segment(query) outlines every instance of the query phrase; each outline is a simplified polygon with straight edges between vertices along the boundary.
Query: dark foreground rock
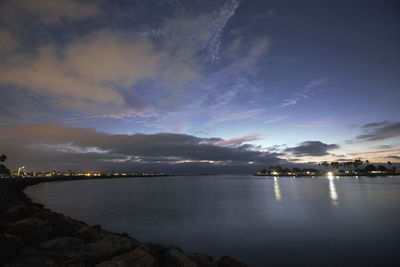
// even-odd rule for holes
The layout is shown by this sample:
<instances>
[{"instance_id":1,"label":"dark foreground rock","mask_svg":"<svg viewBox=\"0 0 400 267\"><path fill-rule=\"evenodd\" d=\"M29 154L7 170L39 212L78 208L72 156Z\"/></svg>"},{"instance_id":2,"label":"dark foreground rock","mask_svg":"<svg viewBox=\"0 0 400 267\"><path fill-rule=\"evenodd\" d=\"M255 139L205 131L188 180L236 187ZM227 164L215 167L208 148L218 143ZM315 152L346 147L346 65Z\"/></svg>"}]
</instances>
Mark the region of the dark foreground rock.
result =
<instances>
[{"instance_id":1,"label":"dark foreground rock","mask_svg":"<svg viewBox=\"0 0 400 267\"><path fill-rule=\"evenodd\" d=\"M33 179L0 179L0 266L16 266L40 266L81 267L85 266L108 267L127 267L131 266L146 267L169 266L192 267L241 267L246 265L228 256L224 256L219 260L215 260L211 257L199 254L189 255L179 248L162 246L157 244L143 243L125 234L112 233L103 229L99 225L91 226L45 208L40 204L32 203L22 191L25 187L39 183L53 180L37 178Z\"/></svg>"}]
</instances>

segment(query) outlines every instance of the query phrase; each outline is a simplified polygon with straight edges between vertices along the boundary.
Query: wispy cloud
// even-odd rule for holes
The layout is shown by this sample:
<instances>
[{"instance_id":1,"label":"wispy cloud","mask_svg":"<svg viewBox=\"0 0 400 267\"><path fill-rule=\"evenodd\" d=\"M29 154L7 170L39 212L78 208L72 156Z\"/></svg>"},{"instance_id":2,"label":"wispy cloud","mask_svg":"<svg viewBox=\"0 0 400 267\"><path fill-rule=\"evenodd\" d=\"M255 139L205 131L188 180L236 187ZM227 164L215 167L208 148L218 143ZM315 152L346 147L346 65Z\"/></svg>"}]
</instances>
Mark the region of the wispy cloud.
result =
<instances>
[{"instance_id":1,"label":"wispy cloud","mask_svg":"<svg viewBox=\"0 0 400 267\"><path fill-rule=\"evenodd\" d=\"M297 104L298 100L299 99L286 99L288 100L284 100L284 102L282 104L277 107L280 108L281 108Z\"/></svg>"},{"instance_id":2,"label":"wispy cloud","mask_svg":"<svg viewBox=\"0 0 400 267\"><path fill-rule=\"evenodd\" d=\"M201 113L204 118L208 117L208 125L231 120L240 120L256 116L264 112L259 108L245 108L234 102L244 94L250 95L252 99L259 99L254 89L258 86L247 76L256 73L256 66L260 57L267 53L270 43L267 37L255 37L240 44L241 57L231 62L222 64L214 70L214 74L205 74L206 62L214 63L220 59L222 33L234 15L239 6L240 0L230 0L213 4L213 10L189 10L190 5L182 6L172 3L168 6L173 10L172 16L162 16L154 23L145 17L143 27L130 30L112 30L94 23L88 25L88 30L78 34L71 23L108 16L107 11L100 9L106 5L93 4L76 0L66 1L52 13L48 11L54 9L54 1L43 1L33 7L30 0L6 1L5 6L17 13L15 19L24 20L22 15L28 12L43 24L42 30L51 36L46 30L54 24L63 29L69 37L52 42L53 38L42 38L38 35L38 42L31 42L28 54L24 48L13 54L8 52L26 44L8 31L0 31L0 35L8 42L3 42L2 52L8 56L1 63L0 83L14 90L18 88L39 96L52 106L63 111L101 118L124 118L137 115L148 124L168 125L168 129L181 129ZM26 28L20 27L20 32L35 31L34 26Z\"/></svg>"},{"instance_id":3,"label":"wispy cloud","mask_svg":"<svg viewBox=\"0 0 400 267\"><path fill-rule=\"evenodd\" d=\"M0 13L4 18L6 17L10 20L34 19L35 22L39 22L45 24L60 24L66 21L72 22L81 21L101 15L102 13L101 9L94 3L84 1L72 0L64 1L42 0L38 1L24 0L5 0L2 6L2 10ZM10 22L16 22L15 20Z\"/></svg>"},{"instance_id":4,"label":"wispy cloud","mask_svg":"<svg viewBox=\"0 0 400 267\"><path fill-rule=\"evenodd\" d=\"M354 156L365 155L378 155L388 153L393 153L395 152L400 153L400 149L388 149L384 150L368 151L363 151L351 153L347 153L346 155Z\"/></svg>"},{"instance_id":5,"label":"wispy cloud","mask_svg":"<svg viewBox=\"0 0 400 267\"><path fill-rule=\"evenodd\" d=\"M214 24L215 25L212 31L211 37L208 41L206 46L208 53L208 63L212 64L219 60L219 56L221 44L220 38L223 30L230 18L234 16L235 12L239 5L240 0L228 0L224 6L220 9L218 18Z\"/></svg>"},{"instance_id":6,"label":"wispy cloud","mask_svg":"<svg viewBox=\"0 0 400 267\"><path fill-rule=\"evenodd\" d=\"M329 121L330 120L322 120L320 121L315 121L307 123L298 124L299 127L319 127L328 125Z\"/></svg>"},{"instance_id":7,"label":"wispy cloud","mask_svg":"<svg viewBox=\"0 0 400 267\"><path fill-rule=\"evenodd\" d=\"M400 160L400 156L392 155L384 157L390 159Z\"/></svg>"},{"instance_id":8,"label":"wispy cloud","mask_svg":"<svg viewBox=\"0 0 400 267\"><path fill-rule=\"evenodd\" d=\"M358 136L355 138L359 141L377 141L395 137L400 137L400 122L396 122L382 121L384 122L370 123L366 124L362 126L362 129L365 129L365 133Z\"/></svg>"},{"instance_id":9,"label":"wispy cloud","mask_svg":"<svg viewBox=\"0 0 400 267\"><path fill-rule=\"evenodd\" d=\"M282 115L278 116L267 116L267 118L264 122L267 124L270 124L278 122L283 120L289 117L289 115Z\"/></svg>"},{"instance_id":10,"label":"wispy cloud","mask_svg":"<svg viewBox=\"0 0 400 267\"><path fill-rule=\"evenodd\" d=\"M390 124L390 121L381 121L383 122L378 122L370 123L362 125L362 128L374 128L379 127L386 126Z\"/></svg>"},{"instance_id":11,"label":"wispy cloud","mask_svg":"<svg viewBox=\"0 0 400 267\"><path fill-rule=\"evenodd\" d=\"M235 147L236 146L241 145L246 142L249 142L258 140L262 139L261 135L257 133L253 133L255 134L250 134L246 135L236 138L220 141L216 143L215 144L215 145L222 146L231 146Z\"/></svg>"},{"instance_id":12,"label":"wispy cloud","mask_svg":"<svg viewBox=\"0 0 400 267\"><path fill-rule=\"evenodd\" d=\"M315 89L320 87L327 83L328 79L324 78L320 78L311 81L304 86L304 87L289 98L284 100L278 107L278 108L282 108L298 104L299 101L309 98L311 96L315 95Z\"/></svg>"}]
</instances>

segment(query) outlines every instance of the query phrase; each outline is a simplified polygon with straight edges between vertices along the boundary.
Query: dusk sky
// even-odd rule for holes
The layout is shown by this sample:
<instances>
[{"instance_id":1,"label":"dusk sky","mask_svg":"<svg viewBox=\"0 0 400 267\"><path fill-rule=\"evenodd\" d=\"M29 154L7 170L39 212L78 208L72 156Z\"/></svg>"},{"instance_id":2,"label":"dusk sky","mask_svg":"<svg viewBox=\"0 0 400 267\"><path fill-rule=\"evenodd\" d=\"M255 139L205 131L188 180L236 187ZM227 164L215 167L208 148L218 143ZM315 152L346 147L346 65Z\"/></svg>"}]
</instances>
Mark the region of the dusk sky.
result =
<instances>
[{"instance_id":1,"label":"dusk sky","mask_svg":"<svg viewBox=\"0 0 400 267\"><path fill-rule=\"evenodd\" d=\"M302 164L306 166L323 161L368 160L372 162L400 162L400 5L398 0L303 1L291 0L156 0L128 1L100 0L96 1L8 0L0 2L0 153L9 156L4 165L12 169L24 165L29 170L129 170L180 173L248 172L273 165L292 166Z\"/></svg>"}]
</instances>

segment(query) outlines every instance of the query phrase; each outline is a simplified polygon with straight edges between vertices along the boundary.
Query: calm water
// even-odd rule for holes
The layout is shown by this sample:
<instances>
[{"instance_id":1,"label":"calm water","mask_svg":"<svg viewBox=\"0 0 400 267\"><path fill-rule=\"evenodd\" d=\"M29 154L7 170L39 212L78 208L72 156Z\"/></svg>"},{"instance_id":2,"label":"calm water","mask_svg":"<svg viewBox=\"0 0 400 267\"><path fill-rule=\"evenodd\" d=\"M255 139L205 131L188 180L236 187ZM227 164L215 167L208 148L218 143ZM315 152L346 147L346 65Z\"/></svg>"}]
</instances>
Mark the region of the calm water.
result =
<instances>
[{"instance_id":1,"label":"calm water","mask_svg":"<svg viewBox=\"0 0 400 267\"><path fill-rule=\"evenodd\" d=\"M25 191L34 201L42 203L51 209L91 224L100 224L108 230L128 233L139 240L178 246L186 251L209 254L217 258L223 255L228 254L253 266L264 266L268 264L276 266L344 266L371 266L396 265L400 263L400 177L359 178L341 178L337 179L319 178L272 178L232 175L218 176L140 178L122 179L86 180L44 183L30 187Z\"/></svg>"}]
</instances>

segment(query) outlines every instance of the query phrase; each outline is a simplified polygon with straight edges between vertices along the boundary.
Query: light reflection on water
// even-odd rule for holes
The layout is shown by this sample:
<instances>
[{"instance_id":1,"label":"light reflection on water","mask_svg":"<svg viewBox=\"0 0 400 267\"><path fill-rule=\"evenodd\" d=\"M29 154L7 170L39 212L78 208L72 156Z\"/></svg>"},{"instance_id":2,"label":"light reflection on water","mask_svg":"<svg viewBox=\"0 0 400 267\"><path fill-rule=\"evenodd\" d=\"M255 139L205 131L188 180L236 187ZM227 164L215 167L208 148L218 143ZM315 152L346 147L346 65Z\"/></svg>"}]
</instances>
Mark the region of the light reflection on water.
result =
<instances>
[{"instance_id":1,"label":"light reflection on water","mask_svg":"<svg viewBox=\"0 0 400 267\"><path fill-rule=\"evenodd\" d=\"M275 199L278 201L282 200L281 199L281 195L278 179L277 177L274 177L274 187Z\"/></svg>"},{"instance_id":2,"label":"light reflection on water","mask_svg":"<svg viewBox=\"0 0 400 267\"><path fill-rule=\"evenodd\" d=\"M338 196L335 185L333 176L331 175L328 176L329 182L329 194L333 205L337 205L338 203Z\"/></svg>"},{"instance_id":3,"label":"light reflection on water","mask_svg":"<svg viewBox=\"0 0 400 267\"><path fill-rule=\"evenodd\" d=\"M140 240L179 246L185 250L208 254L218 258L223 255L228 254L254 266L264 266L268 264L272 266L319 266L328 264L338 266L386 266L400 261L399 251L400 247L400 177L360 178L343 177L338 179L323 177L296 177L263 178L251 176L226 175L220 176L138 178L128 179L87 180L50 183L44 183L28 188L27 192L30 197L52 209L92 224L101 224L105 228L113 231L126 232Z\"/></svg>"}]
</instances>

